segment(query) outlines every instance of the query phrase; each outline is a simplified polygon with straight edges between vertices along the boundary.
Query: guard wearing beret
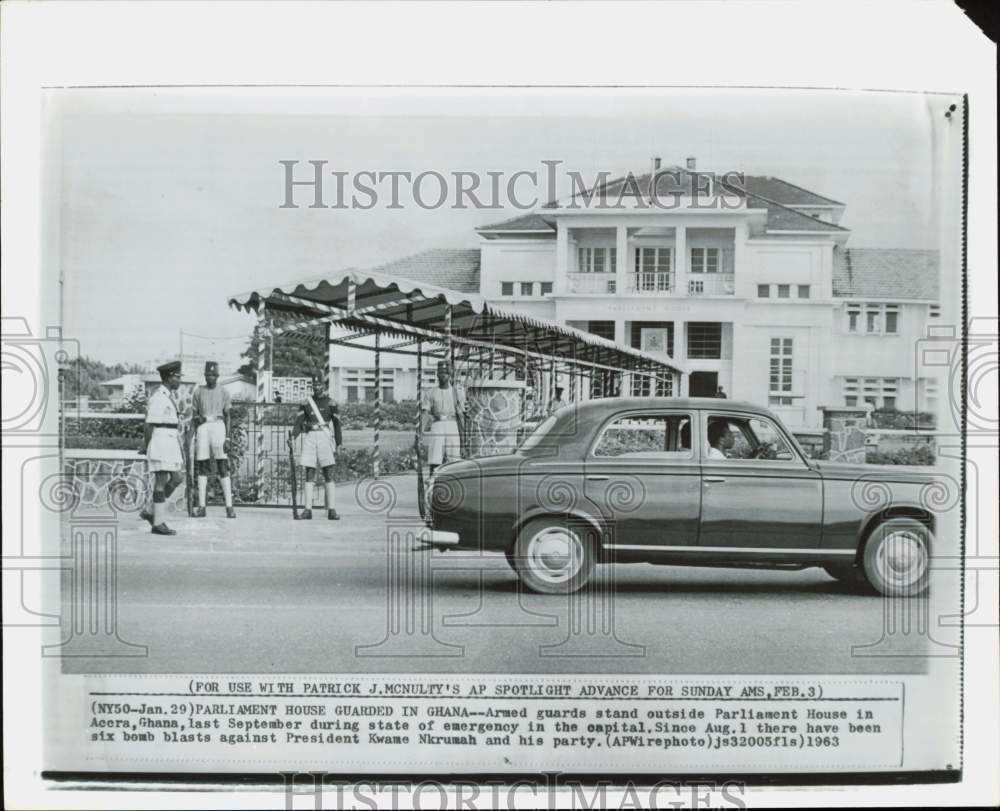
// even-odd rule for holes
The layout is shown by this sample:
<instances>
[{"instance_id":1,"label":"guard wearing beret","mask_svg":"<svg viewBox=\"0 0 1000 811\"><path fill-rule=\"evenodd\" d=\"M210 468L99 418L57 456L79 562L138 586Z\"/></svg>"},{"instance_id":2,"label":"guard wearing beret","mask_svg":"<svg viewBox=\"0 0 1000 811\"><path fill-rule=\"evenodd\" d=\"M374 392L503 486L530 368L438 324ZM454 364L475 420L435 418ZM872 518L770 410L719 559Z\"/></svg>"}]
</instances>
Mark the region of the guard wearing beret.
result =
<instances>
[{"instance_id":1,"label":"guard wearing beret","mask_svg":"<svg viewBox=\"0 0 1000 811\"><path fill-rule=\"evenodd\" d=\"M312 518L312 507L315 483L316 468L322 469L324 479L326 504L329 520L339 520L340 516L335 509L335 487L334 476L336 449L342 445L342 431L336 405L328 395L321 375L314 375L313 380L313 394L302 406L288 441L290 448L296 436L303 435L301 463L305 472L304 497L304 509L300 517L307 520Z\"/></svg>"},{"instance_id":2,"label":"guard wearing beret","mask_svg":"<svg viewBox=\"0 0 1000 811\"><path fill-rule=\"evenodd\" d=\"M144 510L140 515L151 524L153 535L175 535L176 531L168 527L165 522L166 512L166 500L183 481L182 471L184 467L183 454L179 432L179 413L174 394L181 382L181 361L173 361L157 367L161 380L161 385L151 396L148 403L144 429L143 451L148 458L149 468L155 478L151 511Z\"/></svg>"},{"instance_id":3,"label":"guard wearing beret","mask_svg":"<svg viewBox=\"0 0 1000 811\"><path fill-rule=\"evenodd\" d=\"M236 514L233 505L232 485L228 457L230 429L230 394L218 384L219 372L217 361L207 361L205 367L205 385L197 387L192 398L193 419L196 430L196 459L198 467L197 483L198 489L198 506L194 513L194 517L205 517L208 480L214 462L222 486L227 518L235 518Z\"/></svg>"}]
</instances>

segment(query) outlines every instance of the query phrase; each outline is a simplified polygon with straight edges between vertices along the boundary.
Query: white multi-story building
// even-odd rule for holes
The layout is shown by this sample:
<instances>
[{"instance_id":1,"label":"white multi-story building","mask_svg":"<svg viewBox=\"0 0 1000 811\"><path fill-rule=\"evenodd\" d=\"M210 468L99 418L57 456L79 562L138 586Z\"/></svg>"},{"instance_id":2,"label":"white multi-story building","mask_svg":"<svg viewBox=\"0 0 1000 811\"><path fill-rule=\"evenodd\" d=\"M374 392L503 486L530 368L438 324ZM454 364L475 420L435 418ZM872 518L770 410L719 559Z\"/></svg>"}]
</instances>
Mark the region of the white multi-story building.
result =
<instances>
[{"instance_id":1,"label":"white multi-story building","mask_svg":"<svg viewBox=\"0 0 1000 811\"><path fill-rule=\"evenodd\" d=\"M678 395L713 396L721 388L728 397L769 405L790 427L819 426L819 406L869 404L881 408L933 410L938 395L933 381L916 374L915 346L939 313L939 255L934 251L847 248L850 231L839 224L846 205L781 179L764 176L739 176L726 181L697 171L692 158L685 165L611 181L568 200L477 229L481 243L477 250L430 250L376 270L483 297L494 305L572 326L666 357L683 372ZM336 346L330 352L340 399L352 399L351 380L371 374L372 358L360 352L353 366L343 361ZM636 379L633 394L657 393ZM412 363L391 374L408 380ZM648 198L654 177L656 200Z\"/></svg>"}]
</instances>

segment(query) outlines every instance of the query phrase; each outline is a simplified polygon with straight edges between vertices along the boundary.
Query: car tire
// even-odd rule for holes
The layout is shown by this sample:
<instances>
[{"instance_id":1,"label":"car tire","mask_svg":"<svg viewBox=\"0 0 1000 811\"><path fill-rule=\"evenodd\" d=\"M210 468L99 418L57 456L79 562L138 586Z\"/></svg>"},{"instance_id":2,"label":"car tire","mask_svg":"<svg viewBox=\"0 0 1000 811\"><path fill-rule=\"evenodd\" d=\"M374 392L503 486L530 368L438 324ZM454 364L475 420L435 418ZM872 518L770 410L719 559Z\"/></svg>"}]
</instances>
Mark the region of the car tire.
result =
<instances>
[{"instance_id":1,"label":"car tire","mask_svg":"<svg viewBox=\"0 0 1000 811\"><path fill-rule=\"evenodd\" d=\"M836 580L848 586L856 588L863 588L867 590L872 589L863 571L858 567L854 565L830 565L822 567L826 572Z\"/></svg>"},{"instance_id":2,"label":"car tire","mask_svg":"<svg viewBox=\"0 0 1000 811\"><path fill-rule=\"evenodd\" d=\"M532 520L521 529L513 551L516 562L516 571L523 584L532 591L544 594L565 594L575 592L584 586L591 576L595 563L595 558L589 532L585 527L577 525L572 520L558 517Z\"/></svg>"},{"instance_id":3,"label":"car tire","mask_svg":"<svg viewBox=\"0 0 1000 811\"><path fill-rule=\"evenodd\" d=\"M933 534L926 524L911 518L894 518L884 521L875 527L867 539L863 554L863 570L868 583L881 595L896 597L902 596L911 597L921 595L928 587L931 549L933 544Z\"/></svg>"},{"instance_id":4,"label":"car tire","mask_svg":"<svg viewBox=\"0 0 1000 811\"><path fill-rule=\"evenodd\" d=\"M517 564L517 560L513 549L507 549L504 553L506 559L511 569L517 574L518 569Z\"/></svg>"}]
</instances>

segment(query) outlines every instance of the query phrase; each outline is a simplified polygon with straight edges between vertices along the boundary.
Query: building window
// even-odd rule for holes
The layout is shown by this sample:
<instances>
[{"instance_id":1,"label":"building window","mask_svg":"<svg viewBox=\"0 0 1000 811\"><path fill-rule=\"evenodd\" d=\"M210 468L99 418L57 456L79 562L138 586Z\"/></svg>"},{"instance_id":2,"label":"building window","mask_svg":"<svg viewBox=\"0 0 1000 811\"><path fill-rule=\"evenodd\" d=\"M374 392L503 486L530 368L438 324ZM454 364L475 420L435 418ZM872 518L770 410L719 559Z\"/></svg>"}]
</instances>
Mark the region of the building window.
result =
<instances>
[{"instance_id":1,"label":"building window","mask_svg":"<svg viewBox=\"0 0 1000 811\"><path fill-rule=\"evenodd\" d=\"M792 405L793 377L793 338L771 338L770 345L769 394L769 405L776 406Z\"/></svg>"},{"instance_id":2,"label":"building window","mask_svg":"<svg viewBox=\"0 0 1000 811\"><path fill-rule=\"evenodd\" d=\"M501 282L501 296L514 296L514 282Z\"/></svg>"},{"instance_id":3,"label":"building window","mask_svg":"<svg viewBox=\"0 0 1000 811\"><path fill-rule=\"evenodd\" d=\"M871 303L861 304L852 303L847 305L846 309L847 319L847 332L855 334L884 335L894 335L899 333L899 305Z\"/></svg>"},{"instance_id":4,"label":"building window","mask_svg":"<svg viewBox=\"0 0 1000 811\"><path fill-rule=\"evenodd\" d=\"M843 391L845 406L850 407L854 407L858 405L859 389L859 378L845 378L843 384Z\"/></svg>"},{"instance_id":5,"label":"building window","mask_svg":"<svg viewBox=\"0 0 1000 811\"><path fill-rule=\"evenodd\" d=\"M672 249L667 247L645 247L636 249L635 262L635 272L646 272L669 273L672 269Z\"/></svg>"},{"instance_id":6,"label":"building window","mask_svg":"<svg viewBox=\"0 0 1000 811\"><path fill-rule=\"evenodd\" d=\"M859 332L859 324L861 309L860 305L854 304L849 304L846 309L847 321L847 331L855 334Z\"/></svg>"},{"instance_id":7,"label":"building window","mask_svg":"<svg viewBox=\"0 0 1000 811\"><path fill-rule=\"evenodd\" d=\"M521 296L532 296L534 286L532 282L520 282L520 292Z\"/></svg>"},{"instance_id":8,"label":"building window","mask_svg":"<svg viewBox=\"0 0 1000 811\"><path fill-rule=\"evenodd\" d=\"M780 284L777 286L778 290L778 298L783 299L790 298L790 285L786 284Z\"/></svg>"},{"instance_id":9,"label":"building window","mask_svg":"<svg viewBox=\"0 0 1000 811\"><path fill-rule=\"evenodd\" d=\"M691 273L718 273L720 269L720 250L717 248L691 248L690 255Z\"/></svg>"},{"instance_id":10,"label":"building window","mask_svg":"<svg viewBox=\"0 0 1000 811\"><path fill-rule=\"evenodd\" d=\"M845 405L851 407L864 403L874 408L892 410L897 409L899 384L899 378L866 378L848 377L843 379L843 393Z\"/></svg>"},{"instance_id":11,"label":"building window","mask_svg":"<svg viewBox=\"0 0 1000 811\"><path fill-rule=\"evenodd\" d=\"M803 299L809 299L811 296L811 292L810 285L797 285L797 292L798 298Z\"/></svg>"},{"instance_id":12,"label":"building window","mask_svg":"<svg viewBox=\"0 0 1000 811\"><path fill-rule=\"evenodd\" d=\"M645 247L636 249L634 269L636 277L635 282L635 289L640 292L667 291L672 287L670 283L672 268L672 249L663 247Z\"/></svg>"},{"instance_id":13,"label":"building window","mask_svg":"<svg viewBox=\"0 0 1000 811\"><path fill-rule=\"evenodd\" d=\"M940 318L941 309L940 305L929 305L929 318Z\"/></svg>"},{"instance_id":14,"label":"building window","mask_svg":"<svg viewBox=\"0 0 1000 811\"><path fill-rule=\"evenodd\" d=\"M587 324L587 332L609 340L615 340L615 321L589 321Z\"/></svg>"},{"instance_id":15,"label":"building window","mask_svg":"<svg viewBox=\"0 0 1000 811\"><path fill-rule=\"evenodd\" d=\"M550 295L553 290L553 282L541 282L541 295Z\"/></svg>"},{"instance_id":16,"label":"building window","mask_svg":"<svg viewBox=\"0 0 1000 811\"><path fill-rule=\"evenodd\" d=\"M936 380L929 378L919 378L917 382L917 402L919 410L929 412L936 413L938 402L938 384Z\"/></svg>"},{"instance_id":17,"label":"building window","mask_svg":"<svg viewBox=\"0 0 1000 811\"><path fill-rule=\"evenodd\" d=\"M722 324L718 322L687 322L687 357L703 359L721 359Z\"/></svg>"},{"instance_id":18,"label":"building window","mask_svg":"<svg viewBox=\"0 0 1000 811\"><path fill-rule=\"evenodd\" d=\"M616 273L616 248L600 247L593 248L581 247L578 251L578 271L582 273Z\"/></svg>"},{"instance_id":19,"label":"building window","mask_svg":"<svg viewBox=\"0 0 1000 811\"><path fill-rule=\"evenodd\" d=\"M899 309L898 305L884 305L885 319L885 334L898 334L898 327Z\"/></svg>"},{"instance_id":20,"label":"building window","mask_svg":"<svg viewBox=\"0 0 1000 811\"><path fill-rule=\"evenodd\" d=\"M636 374L632 375L631 392L631 396L640 397L648 396L667 397L672 396L672 380L670 376L657 376L653 379L648 375L642 375Z\"/></svg>"},{"instance_id":21,"label":"building window","mask_svg":"<svg viewBox=\"0 0 1000 811\"><path fill-rule=\"evenodd\" d=\"M770 285L763 284L759 284L757 287L757 296L760 298L770 298Z\"/></svg>"}]
</instances>

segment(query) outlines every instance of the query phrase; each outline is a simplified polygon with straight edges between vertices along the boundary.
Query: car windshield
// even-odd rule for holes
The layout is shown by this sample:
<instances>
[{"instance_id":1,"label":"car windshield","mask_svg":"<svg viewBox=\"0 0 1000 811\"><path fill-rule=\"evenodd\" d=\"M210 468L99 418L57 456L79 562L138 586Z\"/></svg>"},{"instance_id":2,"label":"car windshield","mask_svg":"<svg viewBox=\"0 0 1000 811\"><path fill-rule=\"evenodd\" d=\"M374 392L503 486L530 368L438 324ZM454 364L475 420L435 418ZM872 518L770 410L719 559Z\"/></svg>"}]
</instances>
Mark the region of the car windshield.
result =
<instances>
[{"instance_id":1,"label":"car windshield","mask_svg":"<svg viewBox=\"0 0 1000 811\"><path fill-rule=\"evenodd\" d=\"M552 415L539 424L535 429L524 441L520 446L519 450L530 450L535 447L542 441L552 428L556 421L556 416Z\"/></svg>"}]
</instances>

